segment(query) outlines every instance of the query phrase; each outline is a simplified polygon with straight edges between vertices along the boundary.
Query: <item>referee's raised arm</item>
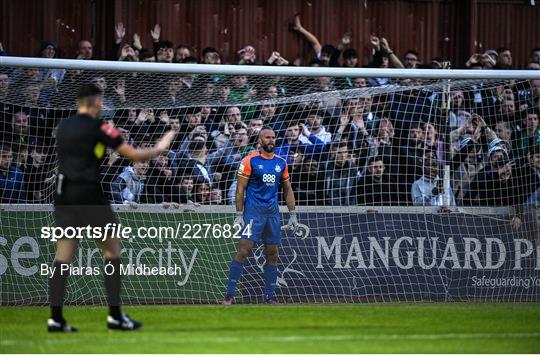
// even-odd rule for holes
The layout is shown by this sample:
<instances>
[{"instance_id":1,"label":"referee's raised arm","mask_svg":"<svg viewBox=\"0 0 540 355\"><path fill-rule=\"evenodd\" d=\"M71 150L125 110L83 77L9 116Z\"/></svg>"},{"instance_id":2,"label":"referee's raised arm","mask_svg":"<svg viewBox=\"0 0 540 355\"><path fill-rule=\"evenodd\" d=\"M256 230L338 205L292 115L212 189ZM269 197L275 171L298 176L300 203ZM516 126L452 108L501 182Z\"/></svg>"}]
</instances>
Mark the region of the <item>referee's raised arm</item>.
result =
<instances>
[{"instance_id":1,"label":"referee's raised arm","mask_svg":"<svg viewBox=\"0 0 540 355\"><path fill-rule=\"evenodd\" d=\"M175 138L176 132L171 130L164 134L161 138L153 147L147 148L136 148L125 142L118 143L110 145L121 155L129 159L134 162L152 159L164 153L166 153L170 145ZM95 85L91 84L81 86L77 101L78 113L88 115L95 118L99 118L101 114L103 98L103 91ZM114 127L104 124L107 127L102 127L103 134L102 138L107 141L116 134L111 134L108 130L115 131Z\"/></svg>"},{"instance_id":2,"label":"referee's raised arm","mask_svg":"<svg viewBox=\"0 0 540 355\"><path fill-rule=\"evenodd\" d=\"M126 143L122 143L116 150L119 154L133 161L142 161L151 159L156 157L162 154L167 152L168 149L176 134L176 131L170 130L162 136L160 140L151 148L136 148L131 145Z\"/></svg>"}]
</instances>

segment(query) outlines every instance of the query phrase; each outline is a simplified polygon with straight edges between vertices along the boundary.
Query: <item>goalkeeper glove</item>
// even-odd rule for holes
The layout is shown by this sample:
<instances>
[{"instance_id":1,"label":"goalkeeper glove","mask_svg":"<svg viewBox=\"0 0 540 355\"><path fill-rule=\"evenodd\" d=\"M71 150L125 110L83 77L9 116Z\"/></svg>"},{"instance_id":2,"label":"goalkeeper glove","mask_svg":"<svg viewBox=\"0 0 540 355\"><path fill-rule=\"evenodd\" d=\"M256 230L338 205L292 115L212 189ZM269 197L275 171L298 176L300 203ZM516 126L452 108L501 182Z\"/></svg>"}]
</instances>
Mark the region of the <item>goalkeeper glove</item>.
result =
<instances>
[{"instance_id":1,"label":"goalkeeper glove","mask_svg":"<svg viewBox=\"0 0 540 355\"><path fill-rule=\"evenodd\" d=\"M234 225L240 225L242 228L244 225L243 216L243 212L237 210L235 219L234 221Z\"/></svg>"},{"instance_id":2,"label":"goalkeeper glove","mask_svg":"<svg viewBox=\"0 0 540 355\"><path fill-rule=\"evenodd\" d=\"M288 223L284 226L281 228L284 229L292 230L294 234L298 228L298 221L296 211L292 210L294 211L289 211L289 218Z\"/></svg>"}]
</instances>

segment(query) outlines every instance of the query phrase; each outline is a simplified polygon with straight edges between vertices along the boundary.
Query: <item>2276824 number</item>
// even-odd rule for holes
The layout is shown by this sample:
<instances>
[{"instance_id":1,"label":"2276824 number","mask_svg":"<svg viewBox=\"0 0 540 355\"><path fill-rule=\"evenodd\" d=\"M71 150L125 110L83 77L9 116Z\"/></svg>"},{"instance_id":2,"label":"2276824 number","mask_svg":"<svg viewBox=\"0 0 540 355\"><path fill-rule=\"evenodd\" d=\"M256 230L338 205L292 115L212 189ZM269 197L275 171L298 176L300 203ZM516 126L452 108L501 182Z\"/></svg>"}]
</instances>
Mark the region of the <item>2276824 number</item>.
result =
<instances>
[{"instance_id":1,"label":"2276824 number","mask_svg":"<svg viewBox=\"0 0 540 355\"><path fill-rule=\"evenodd\" d=\"M221 239L219 238L228 239L230 238L237 239L241 238L241 235L249 237L251 234L251 229L250 225L243 227L238 224L211 224L207 223L203 224L191 224L186 223L182 224L177 224L177 236L181 236L182 239L199 239L210 238ZM178 231L183 231L181 235Z\"/></svg>"}]
</instances>

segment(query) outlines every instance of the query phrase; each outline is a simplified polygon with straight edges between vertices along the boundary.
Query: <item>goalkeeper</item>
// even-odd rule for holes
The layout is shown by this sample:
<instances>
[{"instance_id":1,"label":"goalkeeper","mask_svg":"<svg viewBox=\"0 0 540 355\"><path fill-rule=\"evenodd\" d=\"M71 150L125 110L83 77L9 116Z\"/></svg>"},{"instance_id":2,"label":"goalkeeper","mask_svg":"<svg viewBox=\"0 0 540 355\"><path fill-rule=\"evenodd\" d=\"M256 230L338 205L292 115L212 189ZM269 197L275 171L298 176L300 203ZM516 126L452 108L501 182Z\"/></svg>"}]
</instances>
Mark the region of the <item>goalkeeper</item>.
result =
<instances>
[{"instance_id":1,"label":"goalkeeper","mask_svg":"<svg viewBox=\"0 0 540 355\"><path fill-rule=\"evenodd\" d=\"M57 132L58 176L54 205L55 209L54 213L57 226L62 228L91 226L93 228L99 227L106 232L105 226L116 224L116 218L101 188L99 170L106 147L113 148L120 154L134 161L148 160L166 152L175 135L173 131L167 132L153 148L137 149L124 142L120 132L112 126L99 120L103 103L102 90L94 84L85 84L80 87L77 97L78 114L62 121L58 127ZM63 317L62 308L70 266L77 247L77 239L60 238L57 242L52 274L49 280L51 316L48 320L48 332L75 332L75 328L69 325ZM106 265L104 270L109 315L106 320L108 329L127 330L136 330L142 325L120 311L120 259L121 247L119 238L114 238L109 234L101 245Z\"/></svg>"},{"instance_id":2,"label":"goalkeeper","mask_svg":"<svg viewBox=\"0 0 540 355\"><path fill-rule=\"evenodd\" d=\"M260 151L252 153L245 157L239 167L236 194L236 215L235 224L242 225L237 253L230 265L230 271L225 299L222 303L226 305L232 304L235 291L243 269L243 264L251 252L254 243L263 242L265 247L266 261L264 268L265 290L265 302L269 304L276 304L274 295L276 286L278 271L277 267L278 247L281 242L281 225L278 202L279 185L283 185L283 190L290 216L288 223L284 228L296 231L298 223L295 208L295 200L288 172L288 166L285 159L274 154L276 135L271 127L263 127L259 134L258 140Z\"/></svg>"}]
</instances>

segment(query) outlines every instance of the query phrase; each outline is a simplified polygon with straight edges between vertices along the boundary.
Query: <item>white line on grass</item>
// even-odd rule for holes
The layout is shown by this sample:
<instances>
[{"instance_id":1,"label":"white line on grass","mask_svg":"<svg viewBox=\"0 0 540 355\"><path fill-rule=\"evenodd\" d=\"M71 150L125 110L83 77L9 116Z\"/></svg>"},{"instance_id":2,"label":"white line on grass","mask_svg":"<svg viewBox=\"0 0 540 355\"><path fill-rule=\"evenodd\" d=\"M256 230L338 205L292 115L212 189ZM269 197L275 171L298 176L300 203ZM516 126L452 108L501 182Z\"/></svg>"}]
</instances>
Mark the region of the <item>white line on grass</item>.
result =
<instances>
[{"instance_id":1,"label":"white line on grass","mask_svg":"<svg viewBox=\"0 0 540 355\"><path fill-rule=\"evenodd\" d=\"M230 343L251 341L264 342L300 342L323 341L371 341L375 340L384 341L421 340L450 340L459 339L459 340L488 338L492 339L497 338L540 338L540 333L534 332L530 333L458 333L436 334L390 334L368 335L340 335L318 336L222 336L213 337L185 335L187 337L159 338L159 343ZM136 343L147 340L154 341L159 337L159 334L149 335L143 333L139 333L133 337L110 337L109 339L115 343ZM31 342L42 344L69 344L81 343L82 339L63 337L50 337L45 339L26 340L26 343ZM11 340L5 339L0 341L0 344L7 346L20 345L20 340Z\"/></svg>"}]
</instances>

